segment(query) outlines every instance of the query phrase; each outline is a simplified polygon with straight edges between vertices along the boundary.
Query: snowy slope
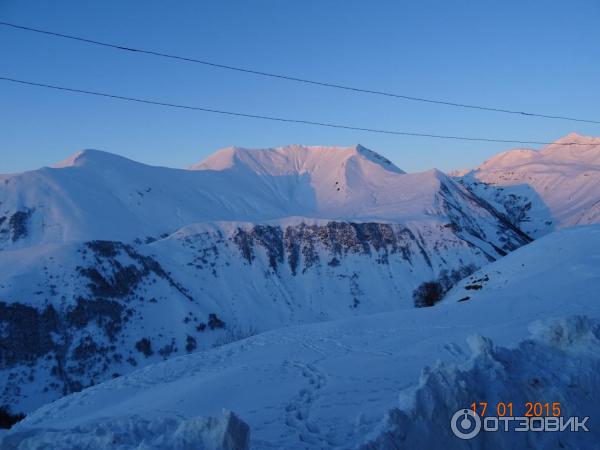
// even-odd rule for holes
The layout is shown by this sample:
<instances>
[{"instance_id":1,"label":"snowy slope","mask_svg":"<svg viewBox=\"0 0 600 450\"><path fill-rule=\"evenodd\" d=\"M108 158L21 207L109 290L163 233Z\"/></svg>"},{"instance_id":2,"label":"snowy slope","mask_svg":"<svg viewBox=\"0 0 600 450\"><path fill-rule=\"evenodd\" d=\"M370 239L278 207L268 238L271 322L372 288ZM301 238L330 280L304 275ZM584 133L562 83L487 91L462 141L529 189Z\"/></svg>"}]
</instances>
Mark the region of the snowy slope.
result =
<instances>
[{"instance_id":1,"label":"snowy slope","mask_svg":"<svg viewBox=\"0 0 600 450\"><path fill-rule=\"evenodd\" d=\"M383 159L377 160L372 152L361 148L326 148L287 147L279 150L253 150L227 149L219 152L198 167L206 170L179 170L147 166L109 153L92 150L81 151L56 166L21 174L0 176L0 225L4 234L4 247L19 247L39 243L58 243L73 240L105 239L130 241L137 238L156 237L195 222L236 220L241 221L259 221L291 216L305 216L321 218L342 218L344 211L349 217L370 218L373 207L385 202L379 209L381 217L397 219L415 214L422 216L440 184L435 174L423 174L399 183L405 188L393 201L401 206L394 209L385 206L390 202L390 190L384 190L385 198L380 201L374 193L384 180L400 180L401 171ZM280 158L244 158L226 171L227 157L237 160L250 154L280 155ZM11 221L29 224L28 233L17 233ZM338 204L338 208L331 209L332 202ZM370 186L374 180L378 186Z\"/></svg>"},{"instance_id":2,"label":"snowy slope","mask_svg":"<svg viewBox=\"0 0 600 450\"><path fill-rule=\"evenodd\" d=\"M461 302L496 301L502 298L513 299L515 303L527 303L532 297L543 301L558 297L574 300L578 297L588 297L590 302L595 303L597 299L592 289L600 276L598 268L600 261L600 225L591 225L570 228L549 234L545 237L494 263L487 266L456 284L448 293L444 299L445 303Z\"/></svg>"},{"instance_id":3,"label":"snowy slope","mask_svg":"<svg viewBox=\"0 0 600 450\"><path fill-rule=\"evenodd\" d=\"M1 178L0 187L0 322L3 332L0 336L0 402L26 412L61 396L165 358L206 348L242 336L288 325L411 308L419 301L422 284L436 280L443 290L468 274L531 240L483 201L437 170L407 175L380 156L362 147L334 148L294 146L267 150L224 149L193 170L178 170L147 166L105 152L83 151L54 167Z\"/></svg>"},{"instance_id":4,"label":"snowy slope","mask_svg":"<svg viewBox=\"0 0 600 450\"><path fill-rule=\"evenodd\" d=\"M153 421L166 417L219 416L223 407L233 410L251 426L251 449L395 448L401 438L408 448L466 448L449 433L449 416L476 399L519 402L541 400L560 401L569 414L598 416L600 306L593 294L600 288L600 225L568 229L550 234L489 265L452 290L445 302L435 307L394 312L276 330L218 348L173 359L73 394L40 409L18 424L13 433L24 432L43 437L43 429L71 429L80 425L89 430L100 429L105 421L135 417ZM599 439L599 429L591 424L590 433L551 433L535 436L525 433L506 440L500 434L477 437L468 448L594 448ZM492 339L469 338L473 333ZM418 377L425 365L434 366Z\"/></svg>"},{"instance_id":5,"label":"snowy slope","mask_svg":"<svg viewBox=\"0 0 600 450\"><path fill-rule=\"evenodd\" d=\"M404 172L379 155L359 145L354 147L306 147L298 145L271 149L226 148L217 152L202 163L192 166L192 170L219 171L228 179L236 179L247 174L257 175L266 180L272 195L281 196L304 203L312 209L311 216L323 218L357 218L398 220L414 215L418 217L422 215L431 202L431 194L437 187L439 175L433 172L400 177ZM300 212L288 211L287 215L304 215Z\"/></svg>"},{"instance_id":6,"label":"snowy slope","mask_svg":"<svg viewBox=\"0 0 600 450\"><path fill-rule=\"evenodd\" d=\"M77 427L66 432L62 430L46 430L43 434L33 433L8 436L2 443L3 450L37 450L45 448L68 450L128 450L132 449L177 450L249 450L249 427L234 414L224 410L222 417L196 417L185 419L166 417L155 420L147 420L142 417L111 420L104 422L99 428L95 423L88 427Z\"/></svg>"},{"instance_id":7,"label":"snowy slope","mask_svg":"<svg viewBox=\"0 0 600 450\"><path fill-rule=\"evenodd\" d=\"M191 223L221 221L263 221L295 216L323 219L402 222L446 215L437 206L445 188L462 204L469 195L448 177L436 170L413 174L405 174L382 157L361 147L341 148L301 147L292 146L278 149L264 150L228 149L218 152L195 170L180 170L148 166L108 153L91 150L80 152L57 166L20 174L0 176L0 248L20 248L41 243L56 243L95 239L129 241L170 234ZM474 218L491 215L479 206L468 206L463 215ZM491 226L498 227L497 219L493 218Z\"/></svg>"},{"instance_id":8,"label":"snowy slope","mask_svg":"<svg viewBox=\"0 0 600 450\"><path fill-rule=\"evenodd\" d=\"M6 332L0 339L2 346L2 402L20 410L29 410L60 396L167 357L209 347L223 341L290 324L311 322L413 307L414 295L421 283L438 279L447 287L499 255L488 243L469 244L451 229L433 221L408 225L312 221L297 218L265 224L237 223L200 224L188 226L168 237L151 243L133 245L112 241L93 241L50 244L0 252L0 319Z\"/></svg>"},{"instance_id":9,"label":"snowy slope","mask_svg":"<svg viewBox=\"0 0 600 450\"><path fill-rule=\"evenodd\" d=\"M538 151L523 149L512 150L495 156L477 168L462 175L461 181L480 197L484 198L512 219L514 223L532 236L540 236L554 229L576 225L600 222L600 138L587 137L572 133ZM559 145L565 143L575 143L579 145Z\"/></svg>"}]
</instances>

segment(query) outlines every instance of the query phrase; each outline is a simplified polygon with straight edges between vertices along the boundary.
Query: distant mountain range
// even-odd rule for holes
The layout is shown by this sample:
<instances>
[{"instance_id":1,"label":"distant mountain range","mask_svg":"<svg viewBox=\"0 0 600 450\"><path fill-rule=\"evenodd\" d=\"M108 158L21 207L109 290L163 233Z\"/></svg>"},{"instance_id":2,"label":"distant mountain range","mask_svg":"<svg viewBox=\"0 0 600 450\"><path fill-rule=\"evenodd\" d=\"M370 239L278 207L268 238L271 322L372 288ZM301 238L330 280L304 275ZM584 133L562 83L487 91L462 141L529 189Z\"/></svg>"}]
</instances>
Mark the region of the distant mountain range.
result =
<instances>
[{"instance_id":1,"label":"distant mountain range","mask_svg":"<svg viewBox=\"0 0 600 450\"><path fill-rule=\"evenodd\" d=\"M533 237L537 237L559 228L600 222L600 138L587 137L572 133L539 151L524 149L511 150L497 155L475 169L457 174L464 176L459 180L478 196L484 198L505 215L516 225ZM570 142L577 145L563 145Z\"/></svg>"},{"instance_id":2,"label":"distant mountain range","mask_svg":"<svg viewBox=\"0 0 600 450\"><path fill-rule=\"evenodd\" d=\"M434 304L462 278L558 227L599 222L600 139L570 135L563 139L586 144L572 147L552 145L540 151L516 150L499 155L474 170L450 176L436 170L409 175L378 154L361 146L345 148L292 146L260 150L226 148L186 170L147 166L109 153L86 149L51 168L0 176L0 327L0 402L18 411L29 411L56 398L169 357L220 345L252 334L289 325L351 317Z\"/></svg>"}]
</instances>

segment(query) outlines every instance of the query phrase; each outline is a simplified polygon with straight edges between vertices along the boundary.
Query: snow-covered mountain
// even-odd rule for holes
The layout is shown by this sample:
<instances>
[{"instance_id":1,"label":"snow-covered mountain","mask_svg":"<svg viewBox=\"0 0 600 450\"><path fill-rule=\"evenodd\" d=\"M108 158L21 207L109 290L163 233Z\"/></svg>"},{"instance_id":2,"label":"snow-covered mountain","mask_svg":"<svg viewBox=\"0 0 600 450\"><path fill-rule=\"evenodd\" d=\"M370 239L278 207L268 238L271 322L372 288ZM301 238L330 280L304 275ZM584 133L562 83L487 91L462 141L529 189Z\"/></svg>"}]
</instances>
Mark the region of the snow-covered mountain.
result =
<instances>
[{"instance_id":1,"label":"snow-covered mountain","mask_svg":"<svg viewBox=\"0 0 600 450\"><path fill-rule=\"evenodd\" d=\"M214 349L174 358L68 396L35 411L5 437L5 445L41 446L64 442L99 450L109 437L114 442L129 442L132 449L146 437L138 435L134 424L155 424L154 429L168 430L168 420L190 421L197 416L221 416L221 408L233 409L250 427L252 449L364 449L419 448L443 449L482 448L561 448L584 449L597 447L600 430L592 420L600 414L600 377L600 304L593 294L600 289L600 224L556 231L489 265L457 285L437 307L390 312L275 330ZM449 419L454 412L476 401L513 402L516 416L525 412L525 401L561 402L565 416L591 416L588 433L483 433L467 443L452 436Z\"/></svg>"},{"instance_id":2,"label":"snow-covered mountain","mask_svg":"<svg viewBox=\"0 0 600 450\"><path fill-rule=\"evenodd\" d=\"M221 408L235 411L252 429L252 448L385 448L402 438L414 448L433 448L427 437L449 432L443 418L472 398L553 397L592 413L600 403L570 390L574 379L585 388L596 378L578 378L583 363L587 373L599 373L600 310L588 293L598 289L599 225L558 230L528 245L532 238L574 225L600 221L600 139L571 135L539 151L520 149L501 154L472 171L450 177L437 170L408 174L365 147L286 147L258 150L228 147L185 170L149 166L101 151L85 150L52 167L0 177L0 404L25 413L67 395L28 417L3 443L34 447L44 442L83 442L92 449L125 438L131 447L142 434L158 444L193 439L247 439L245 424ZM561 369L565 377L527 386L536 362ZM495 348L487 339L473 339L470 352L464 344L467 333L483 333L503 347ZM424 373L417 384L419 371L439 358L446 362ZM535 319L553 319L533 327L533 337L527 338L527 325ZM463 386L473 382L473 389L453 389L448 380ZM550 437L533 446L556 445ZM583 362L570 372L573 357ZM434 432L422 433L427 424Z\"/></svg>"},{"instance_id":3,"label":"snow-covered mountain","mask_svg":"<svg viewBox=\"0 0 600 450\"><path fill-rule=\"evenodd\" d=\"M460 180L479 197L484 198L502 212L517 225L530 235L536 237L558 228L600 222L600 139L571 133L539 151L528 149L517 149L508 151L495 156L472 171L462 171ZM569 143L575 145L563 145Z\"/></svg>"},{"instance_id":4,"label":"snow-covered mountain","mask_svg":"<svg viewBox=\"0 0 600 450\"><path fill-rule=\"evenodd\" d=\"M91 150L80 152L53 168L47 168L15 175L3 175L0 179L0 242L3 249L20 248L41 243L58 243L93 239L131 241L135 239L154 239L193 223L223 221L265 221L295 216L322 219L397 222L435 218L446 215L444 202L455 202L457 207L467 206L463 215L497 222L496 218L486 219L491 214L472 200L471 196L441 172L435 170L414 174L405 174L387 160L360 146L348 148L290 146L278 149L252 150L229 148L218 152L191 170L180 170L148 166L108 153Z\"/></svg>"},{"instance_id":5,"label":"snow-covered mountain","mask_svg":"<svg viewBox=\"0 0 600 450\"><path fill-rule=\"evenodd\" d=\"M101 151L82 151L54 167L0 177L0 357L1 403L26 412L55 398L168 357L210 347L254 333L288 325L409 308L435 302L454 282L530 241L529 237L469 190L437 170L408 175L377 154L360 146L345 148L293 146L267 150L225 149L187 170L152 167ZM436 287L433 294L425 288L434 282Z\"/></svg>"}]
</instances>

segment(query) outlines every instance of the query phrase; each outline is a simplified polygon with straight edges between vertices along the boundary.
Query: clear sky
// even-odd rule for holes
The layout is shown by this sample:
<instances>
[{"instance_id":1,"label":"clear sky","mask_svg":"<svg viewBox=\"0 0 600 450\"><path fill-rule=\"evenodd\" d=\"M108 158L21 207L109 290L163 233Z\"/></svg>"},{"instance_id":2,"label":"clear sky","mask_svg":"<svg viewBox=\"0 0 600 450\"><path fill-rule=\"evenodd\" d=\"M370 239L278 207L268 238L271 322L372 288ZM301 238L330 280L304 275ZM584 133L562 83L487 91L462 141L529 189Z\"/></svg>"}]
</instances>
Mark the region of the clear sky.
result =
<instances>
[{"instance_id":1,"label":"clear sky","mask_svg":"<svg viewBox=\"0 0 600 450\"><path fill-rule=\"evenodd\" d=\"M0 20L121 44L283 74L429 98L600 120L600 4L599 0L409 1L242 1L74 0L34 1L0 0ZM303 85L109 49L0 27L0 76L220 109L361 126L429 133L551 141L570 132L600 136L600 125L538 119L431 105ZM438 140L318 128L176 110L15 85L0 80L0 173L20 171L52 164L83 148L95 148L117 153L142 162L183 168L226 146L269 147L294 143L312 145L350 145L358 143L381 153L406 171L471 167L512 145Z\"/></svg>"}]
</instances>

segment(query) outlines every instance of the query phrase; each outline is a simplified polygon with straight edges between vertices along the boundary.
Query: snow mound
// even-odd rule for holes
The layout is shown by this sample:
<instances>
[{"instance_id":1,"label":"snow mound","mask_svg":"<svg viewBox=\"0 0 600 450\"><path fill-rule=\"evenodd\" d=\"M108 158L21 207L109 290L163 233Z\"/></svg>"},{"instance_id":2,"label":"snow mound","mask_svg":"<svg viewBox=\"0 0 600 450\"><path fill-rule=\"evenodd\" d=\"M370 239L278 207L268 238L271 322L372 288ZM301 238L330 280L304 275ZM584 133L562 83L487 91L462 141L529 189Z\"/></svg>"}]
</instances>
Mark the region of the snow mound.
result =
<instances>
[{"instance_id":1,"label":"snow mound","mask_svg":"<svg viewBox=\"0 0 600 450\"><path fill-rule=\"evenodd\" d=\"M225 410L221 418L205 417L196 417L185 419L166 417L151 420L136 416L132 416L111 420L96 422L66 430L36 429L25 430L6 435L0 442L1 448L5 450L36 450L47 449L76 450L85 448L87 450L101 450L110 448L116 450L142 449L147 450L247 450L249 446L250 427L231 412Z\"/></svg>"},{"instance_id":2,"label":"snow mound","mask_svg":"<svg viewBox=\"0 0 600 450\"><path fill-rule=\"evenodd\" d=\"M398 407L389 411L380 427L369 441L360 447L361 450L418 448L437 449L464 449L466 443L453 435L450 426L450 419L455 412L463 408L469 408L473 402L485 401L494 406L499 402L513 402L515 416L524 416L526 402L560 402L563 416L596 417L600 414L600 391L596 388L600 380L600 322L580 315L554 320L534 322L530 327L531 338L524 340L515 348L495 347L490 339L472 335L468 340L472 352L469 360L461 364L438 363L435 367L423 370L418 386L401 392ZM501 432L482 432L468 443L470 449L560 448L583 449L596 448L600 438L598 427L590 427L589 432L531 433ZM487 415L497 416L495 410Z\"/></svg>"}]
</instances>

